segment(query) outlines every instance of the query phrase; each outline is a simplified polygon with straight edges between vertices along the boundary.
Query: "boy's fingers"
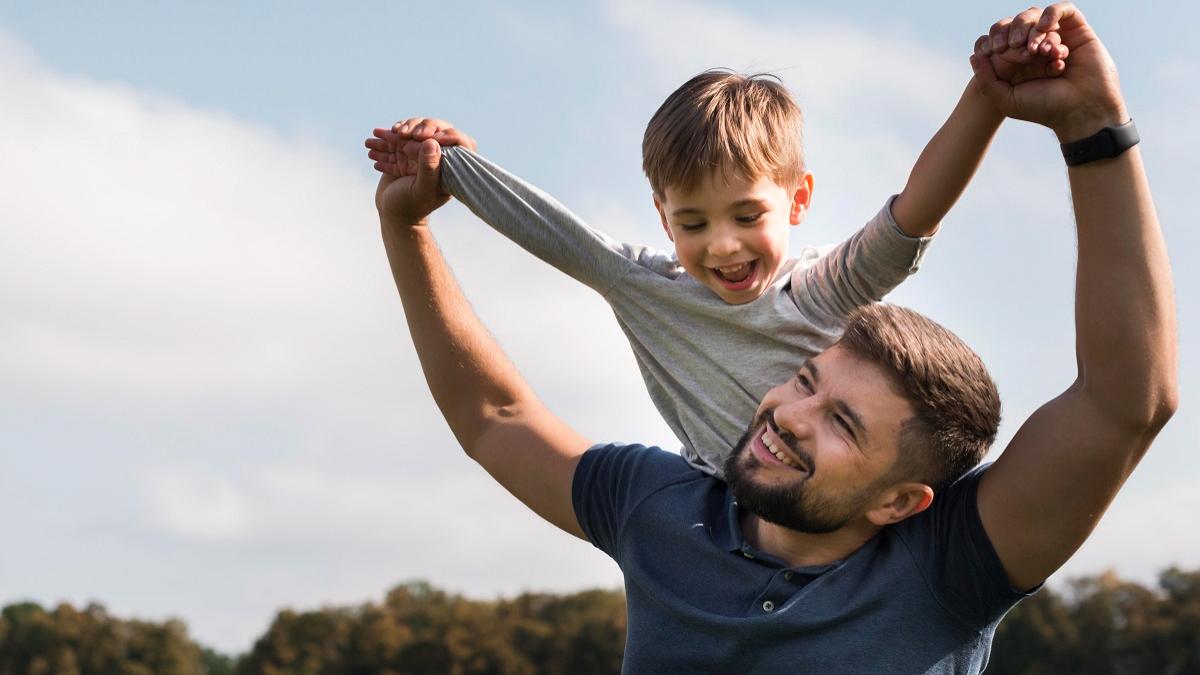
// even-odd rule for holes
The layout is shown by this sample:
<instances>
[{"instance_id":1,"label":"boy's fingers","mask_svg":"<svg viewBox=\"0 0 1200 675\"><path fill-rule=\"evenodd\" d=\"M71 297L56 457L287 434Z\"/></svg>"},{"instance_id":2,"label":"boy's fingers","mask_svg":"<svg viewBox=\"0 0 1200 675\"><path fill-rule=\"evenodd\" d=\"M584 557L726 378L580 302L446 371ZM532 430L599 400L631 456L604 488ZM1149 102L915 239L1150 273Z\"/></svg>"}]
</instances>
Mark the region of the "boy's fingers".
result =
<instances>
[{"instance_id":1,"label":"boy's fingers","mask_svg":"<svg viewBox=\"0 0 1200 675\"><path fill-rule=\"evenodd\" d=\"M985 48L990 42L989 36L985 35L981 35L975 40L974 49L975 54L983 56L986 55Z\"/></svg>"},{"instance_id":2,"label":"boy's fingers","mask_svg":"<svg viewBox=\"0 0 1200 675\"><path fill-rule=\"evenodd\" d=\"M1013 18L1013 26L1009 29L1008 44L1011 49L1016 49L1025 44L1037 33L1037 23L1042 14L1041 7L1031 7Z\"/></svg>"},{"instance_id":3,"label":"boy's fingers","mask_svg":"<svg viewBox=\"0 0 1200 675\"><path fill-rule=\"evenodd\" d=\"M410 118L396 122L392 127L392 131L404 138L408 138L412 130L423 118L417 117L410 117Z\"/></svg>"},{"instance_id":4,"label":"boy's fingers","mask_svg":"<svg viewBox=\"0 0 1200 675\"><path fill-rule=\"evenodd\" d=\"M1070 30L1087 24L1086 20L1081 11L1071 2L1061 2L1046 7L1039 21L1038 26L1040 30Z\"/></svg>"},{"instance_id":5,"label":"boy's fingers","mask_svg":"<svg viewBox=\"0 0 1200 675\"><path fill-rule=\"evenodd\" d=\"M434 137L437 132L447 130L454 127L451 123L435 118L423 118L412 130L413 138L417 140L423 140Z\"/></svg>"},{"instance_id":6,"label":"boy's fingers","mask_svg":"<svg viewBox=\"0 0 1200 675\"><path fill-rule=\"evenodd\" d=\"M1003 52L1007 47L1007 39L1008 27L1012 21L1012 17L1002 19L993 24L989 32L990 39L990 52Z\"/></svg>"}]
</instances>

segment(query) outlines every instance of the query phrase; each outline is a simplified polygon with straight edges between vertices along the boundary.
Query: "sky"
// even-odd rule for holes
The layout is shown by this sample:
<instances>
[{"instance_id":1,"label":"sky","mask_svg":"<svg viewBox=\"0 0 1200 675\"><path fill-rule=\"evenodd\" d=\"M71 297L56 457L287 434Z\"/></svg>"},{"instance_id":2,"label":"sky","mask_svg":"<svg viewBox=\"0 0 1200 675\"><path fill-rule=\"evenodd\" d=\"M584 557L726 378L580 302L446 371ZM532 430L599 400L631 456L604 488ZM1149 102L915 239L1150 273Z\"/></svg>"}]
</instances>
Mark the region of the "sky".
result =
<instances>
[{"instance_id":1,"label":"sky","mask_svg":"<svg viewBox=\"0 0 1200 675\"><path fill-rule=\"evenodd\" d=\"M966 59L976 36L1021 5L966 3L694 3L644 2L389 4L271 3L0 3L0 531L0 602L101 602L117 615L185 620L194 639L227 652L246 651L279 609L376 602L395 583L419 579L474 597L619 586L620 572L602 553L538 520L462 455L427 393L387 268L372 199L376 179L361 144L372 128L417 114L446 118L477 139L481 153L558 197L587 221L620 239L667 247L639 166L643 127L666 94L696 72L715 66L779 73L805 110L807 161L817 180L813 208L792 243L831 243L851 234L902 186L914 159L953 106L971 74ZM978 349L999 384L1005 407L998 449L1033 410L1072 382L1074 242L1065 168L1049 131L1009 121L916 275L888 298L934 317ZM1109 569L1146 584L1168 565L1200 568L1198 422L1189 405L1200 392L1199 238L1186 205L1200 143L1200 58L1187 48L1199 9L1157 2L1132 12L1120 2L1083 5L1121 71L1174 268L1179 313L1182 405L1092 536L1051 582ZM476 310L549 406L591 439L677 445L650 403L627 345L603 301L501 238L455 203L435 214L434 230Z\"/></svg>"}]
</instances>

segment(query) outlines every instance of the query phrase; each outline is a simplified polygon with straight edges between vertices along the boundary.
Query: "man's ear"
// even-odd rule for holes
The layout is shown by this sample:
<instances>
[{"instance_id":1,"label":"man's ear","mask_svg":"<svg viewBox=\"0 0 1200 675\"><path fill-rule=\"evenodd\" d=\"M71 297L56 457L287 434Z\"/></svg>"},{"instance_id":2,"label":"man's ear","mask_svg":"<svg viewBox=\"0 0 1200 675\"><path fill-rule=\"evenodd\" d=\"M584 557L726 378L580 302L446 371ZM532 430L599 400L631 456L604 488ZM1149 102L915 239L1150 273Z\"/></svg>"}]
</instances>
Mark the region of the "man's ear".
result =
<instances>
[{"instance_id":1,"label":"man's ear","mask_svg":"<svg viewBox=\"0 0 1200 675\"><path fill-rule=\"evenodd\" d=\"M789 222L793 225L799 225L804 219L811 204L814 183L812 173L805 172L801 180L792 195L789 217Z\"/></svg>"},{"instance_id":2,"label":"man's ear","mask_svg":"<svg viewBox=\"0 0 1200 675\"><path fill-rule=\"evenodd\" d=\"M653 203L660 216L661 223L664 230L670 241L674 242L673 234L667 222L664 209L657 194L653 195Z\"/></svg>"},{"instance_id":3,"label":"man's ear","mask_svg":"<svg viewBox=\"0 0 1200 675\"><path fill-rule=\"evenodd\" d=\"M922 512L930 506L934 497L933 489L929 486L922 483L912 482L906 482L894 486L885 491L876 501L876 505L867 512L866 516L870 522L878 526L890 525Z\"/></svg>"}]
</instances>

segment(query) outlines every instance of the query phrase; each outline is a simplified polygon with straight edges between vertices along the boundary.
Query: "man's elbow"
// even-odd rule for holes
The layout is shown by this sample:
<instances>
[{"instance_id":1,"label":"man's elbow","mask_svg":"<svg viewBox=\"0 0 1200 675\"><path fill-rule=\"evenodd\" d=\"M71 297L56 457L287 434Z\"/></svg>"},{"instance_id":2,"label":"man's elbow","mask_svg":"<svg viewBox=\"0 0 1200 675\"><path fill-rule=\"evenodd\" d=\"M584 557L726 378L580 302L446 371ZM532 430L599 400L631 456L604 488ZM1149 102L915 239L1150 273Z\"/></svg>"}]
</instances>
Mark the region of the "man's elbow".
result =
<instances>
[{"instance_id":1,"label":"man's elbow","mask_svg":"<svg viewBox=\"0 0 1200 675\"><path fill-rule=\"evenodd\" d=\"M1163 428L1166 424L1177 411L1180 403L1180 393L1176 382L1172 382L1165 386L1158 397L1158 401L1151 416L1148 428L1155 433Z\"/></svg>"}]
</instances>

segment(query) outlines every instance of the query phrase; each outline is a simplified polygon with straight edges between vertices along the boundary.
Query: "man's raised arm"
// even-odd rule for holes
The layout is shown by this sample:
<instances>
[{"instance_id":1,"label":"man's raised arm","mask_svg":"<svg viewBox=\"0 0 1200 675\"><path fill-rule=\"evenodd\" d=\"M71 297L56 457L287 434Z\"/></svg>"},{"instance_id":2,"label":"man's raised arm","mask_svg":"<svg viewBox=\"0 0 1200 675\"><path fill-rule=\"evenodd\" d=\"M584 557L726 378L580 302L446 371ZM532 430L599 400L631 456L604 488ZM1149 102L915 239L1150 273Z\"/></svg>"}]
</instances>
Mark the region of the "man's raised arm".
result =
<instances>
[{"instance_id":1,"label":"man's raised arm","mask_svg":"<svg viewBox=\"0 0 1200 675\"><path fill-rule=\"evenodd\" d=\"M383 174L376 196L385 246L413 340L430 390L444 417L464 450L517 498L547 520L573 535L584 537L572 507L571 488L575 465L590 443L545 408L473 312L444 261L428 225L427 216L447 199L438 190L439 149L437 142L428 139L422 144L417 174L398 178Z\"/></svg>"},{"instance_id":2,"label":"man's raised arm","mask_svg":"<svg viewBox=\"0 0 1200 675\"><path fill-rule=\"evenodd\" d=\"M1126 479L1178 404L1175 312L1168 258L1137 146L1116 157L1071 167L1068 172L1078 232L1078 260L1075 304L1078 377L1066 391L1031 415L980 483L978 502L981 519L1014 587L1032 588L1060 567L1086 539ZM1011 116L1048 125L1064 143L1085 139L1102 129L1129 121L1113 61L1080 12L1068 2L1047 7L1038 29L1059 30L1071 53L1063 77L1011 85L996 79L989 60L992 42L984 40L971 62L993 102ZM1011 35L992 29L996 44L1036 44L1037 35Z\"/></svg>"}]
</instances>

